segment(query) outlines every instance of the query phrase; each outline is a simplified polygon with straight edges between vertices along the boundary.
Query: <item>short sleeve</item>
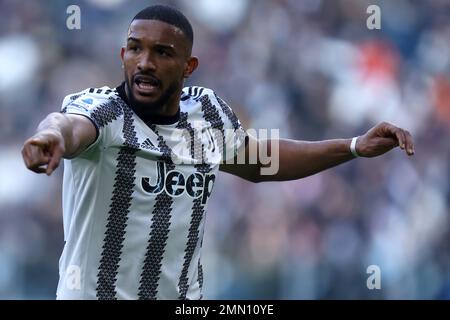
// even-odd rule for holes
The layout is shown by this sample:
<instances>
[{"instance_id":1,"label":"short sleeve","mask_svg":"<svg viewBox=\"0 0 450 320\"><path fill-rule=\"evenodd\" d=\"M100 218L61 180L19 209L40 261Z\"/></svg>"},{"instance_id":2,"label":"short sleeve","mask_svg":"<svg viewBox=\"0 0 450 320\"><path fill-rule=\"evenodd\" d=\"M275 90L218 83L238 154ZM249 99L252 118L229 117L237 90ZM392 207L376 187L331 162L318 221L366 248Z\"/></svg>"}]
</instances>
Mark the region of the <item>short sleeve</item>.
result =
<instances>
[{"instance_id":1,"label":"short sleeve","mask_svg":"<svg viewBox=\"0 0 450 320\"><path fill-rule=\"evenodd\" d=\"M237 116L227 103L214 93L214 97L218 104L221 110L222 116L222 120L224 124L224 137L225 145L223 149L223 155L222 159L224 162L231 159L236 157L240 150L244 147L247 140L247 135L239 120Z\"/></svg>"},{"instance_id":2,"label":"short sleeve","mask_svg":"<svg viewBox=\"0 0 450 320\"><path fill-rule=\"evenodd\" d=\"M82 115L92 121L97 131L97 139L84 151L86 152L99 145L107 144L109 125L112 121L117 119L122 113L122 109L119 103L115 99L98 94L91 93L86 90L85 91L78 93L66 96L62 104L61 113Z\"/></svg>"}]
</instances>

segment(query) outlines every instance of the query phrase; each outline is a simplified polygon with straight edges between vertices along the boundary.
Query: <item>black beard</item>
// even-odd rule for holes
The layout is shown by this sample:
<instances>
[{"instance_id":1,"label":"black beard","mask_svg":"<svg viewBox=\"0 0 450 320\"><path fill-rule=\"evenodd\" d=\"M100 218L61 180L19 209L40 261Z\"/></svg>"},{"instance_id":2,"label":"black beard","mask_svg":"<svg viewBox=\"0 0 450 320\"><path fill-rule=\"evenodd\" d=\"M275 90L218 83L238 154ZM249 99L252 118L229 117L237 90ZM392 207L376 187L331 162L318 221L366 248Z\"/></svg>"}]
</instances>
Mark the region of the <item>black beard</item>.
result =
<instances>
[{"instance_id":1,"label":"black beard","mask_svg":"<svg viewBox=\"0 0 450 320\"><path fill-rule=\"evenodd\" d=\"M169 100L176 91L178 87L178 83L174 82L170 85L168 89L163 92L159 99L153 102L144 103L137 101L132 90L131 84L127 76L125 75L126 84L128 93L126 91L129 101L130 105L132 106L134 111L142 118L150 116L159 115L164 115L161 112L164 105L166 105Z\"/></svg>"}]
</instances>

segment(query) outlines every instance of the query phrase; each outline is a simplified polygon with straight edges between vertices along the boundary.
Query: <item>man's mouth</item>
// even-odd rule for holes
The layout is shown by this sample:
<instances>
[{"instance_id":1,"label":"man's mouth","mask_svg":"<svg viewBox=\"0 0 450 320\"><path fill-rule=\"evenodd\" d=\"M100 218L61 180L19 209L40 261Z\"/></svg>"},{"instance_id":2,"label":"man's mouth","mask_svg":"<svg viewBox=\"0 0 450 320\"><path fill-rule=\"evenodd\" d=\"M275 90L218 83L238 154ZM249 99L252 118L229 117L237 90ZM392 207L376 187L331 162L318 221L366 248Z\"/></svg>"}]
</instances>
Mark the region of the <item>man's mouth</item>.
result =
<instances>
[{"instance_id":1,"label":"man's mouth","mask_svg":"<svg viewBox=\"0 0 450 320\"><path fill-rule=\"evenodd\" d=\"M150 95L156 91L161 84L160 80L153 76L145 75L138 75L134 77L134 84L136 85L138 93L141 95Z\"/></svg>"}]
</instances>

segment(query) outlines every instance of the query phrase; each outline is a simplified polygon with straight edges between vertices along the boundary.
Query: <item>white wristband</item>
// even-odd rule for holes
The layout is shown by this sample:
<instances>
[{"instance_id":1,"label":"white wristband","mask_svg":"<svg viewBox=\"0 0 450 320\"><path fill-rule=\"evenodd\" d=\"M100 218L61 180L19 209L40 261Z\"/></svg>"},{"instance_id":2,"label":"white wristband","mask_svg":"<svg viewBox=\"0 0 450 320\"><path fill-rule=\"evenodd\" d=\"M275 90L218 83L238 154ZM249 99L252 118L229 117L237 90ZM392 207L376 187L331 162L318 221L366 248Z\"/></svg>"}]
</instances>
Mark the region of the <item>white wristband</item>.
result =
<instances>
[{"instance_id":1,"label":"white wristband","mask_svg":"<svg viewBox=\"0 0 450 320\"><path fill-rule=\"evenodd\" d=\"M358 137L354 137L351 142L350 146L350 150L352 154L356 157L357 157L361 156L357 153L356 148L356 144Z\"/></svg>"}]
</instances>

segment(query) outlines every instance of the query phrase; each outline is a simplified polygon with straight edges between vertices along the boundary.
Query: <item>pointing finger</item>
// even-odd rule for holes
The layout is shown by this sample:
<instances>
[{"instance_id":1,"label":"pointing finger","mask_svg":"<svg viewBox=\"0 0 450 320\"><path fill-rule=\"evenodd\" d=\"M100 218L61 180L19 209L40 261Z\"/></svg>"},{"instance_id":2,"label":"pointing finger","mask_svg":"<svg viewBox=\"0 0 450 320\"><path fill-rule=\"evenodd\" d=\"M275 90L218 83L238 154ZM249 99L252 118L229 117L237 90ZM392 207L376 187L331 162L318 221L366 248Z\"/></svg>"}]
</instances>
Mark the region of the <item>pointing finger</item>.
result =
<instances>
[{"instance_id":1,"label":"pointing finger","mask_svg":"<svg viewBox=\"0 0 450 320\"><path fill-rule=\"evenodd\" d=\"M47 175L51 175L54 170L59 166L60 160L62 158L63 154L63 150L60 149L62 148L56 147L55 148L53 154L47 167L46 173Z\"/></svg>"}]
</instances>

